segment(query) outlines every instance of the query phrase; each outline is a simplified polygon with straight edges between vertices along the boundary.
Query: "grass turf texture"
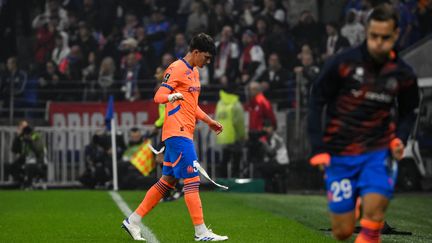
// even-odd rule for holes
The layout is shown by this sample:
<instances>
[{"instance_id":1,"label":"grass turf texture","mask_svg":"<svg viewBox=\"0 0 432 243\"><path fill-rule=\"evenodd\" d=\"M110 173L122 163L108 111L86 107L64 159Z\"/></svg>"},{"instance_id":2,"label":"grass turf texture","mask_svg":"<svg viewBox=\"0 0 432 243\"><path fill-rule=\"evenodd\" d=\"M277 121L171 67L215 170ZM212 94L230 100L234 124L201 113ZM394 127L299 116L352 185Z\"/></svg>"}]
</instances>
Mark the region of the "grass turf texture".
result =
<instances>
[{"instance_id":1,"label":"grass turf texture","mask_svg":"<svg viewBox=\"0 0 432 243\"><path fill-rule=\"evenodd\" d=\"M106 191L0 191L0 242L132 242L128 235L119 228L124 217ZM217 234L227 234L230 238L229 242L334 242L328 233L319 231L320 228L329 228L324 196L277 195L261 194L231 194L212 192L203 192L202 199L206 221ZM392 203L388 211L388 223L400 230L413 232L413 236L383 236L383 242L432 242L432 197L428 195L398 195ZM153 231L160 242L193 242L193 228L183 199L173 202L161 203L145 218L144 223ZM120 192L132 210L136 207L144 196L144 192L136 191Z\"/></svg>"}]
</instances>

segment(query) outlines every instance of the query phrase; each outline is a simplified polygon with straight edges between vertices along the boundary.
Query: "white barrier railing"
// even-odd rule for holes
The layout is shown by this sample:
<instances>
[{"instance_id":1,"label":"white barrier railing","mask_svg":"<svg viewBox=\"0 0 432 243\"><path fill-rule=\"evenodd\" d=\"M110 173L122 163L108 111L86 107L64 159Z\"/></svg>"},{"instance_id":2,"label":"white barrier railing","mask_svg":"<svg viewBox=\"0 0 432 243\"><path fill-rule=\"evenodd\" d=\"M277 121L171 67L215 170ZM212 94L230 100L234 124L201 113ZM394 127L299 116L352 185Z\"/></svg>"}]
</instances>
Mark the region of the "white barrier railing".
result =
<instances>
[{"instance_id":1,"label":"white barrier railing","mask_svg":"<svg viewBox=\"0 0 432 243\"><path fill-rule=\"evenodd\" d=\"M101 131L101 128L96 128L58 127L36 127L35 131L39 132L42 136L43 142L46 147L47 179L48 183L65 185L70 184L76 184L80 175L85 171L85 147L91 143L92 136L96 133ZM10 181L10 177L6 176L5 169L7 163L12 163L15 159L11 149L13 140L16 135L16 127L0 126L0 182L5 182ZM214 139L207 126L200 124L196 128L195 140L196 148L198 156L201 160L202 165L206 170L208 167L206 157L208 148L214 147ZM121 127L117 129L123 136L126 143L128 140L128 128ZM143 132L143 134L153 128L153 126L143 126L139 127ZM157 175L160 176L161 172L160 167L157 165ZM211 173L214 178L215 174L213 169Z\"/></svg>"},{"instance_id":2,"label":"white barrier railing","mask_svg":"<svg viewBox=\"0 0 432 243\"><path fill-rule=\"evenodd\" d=\"M35 130L41 133L43 141L46 147L47 182L51 184L58 184L62 185L77 184L79 177L85 170L85 147L91 143L92 137L95 133L100 132L104 128L90 127L36 127ZM197 155L202 167L208 171L212 178L216 178L216 164L215 153L220 152L220 148L215 142L215 137L214 133L210 131L207 125L199 123L195 132L194 139ZM16 135L16 127L8 126L0 126L0 183L8 182L12 179L5 174L5 170L6 164L11 163L15 160L11 150L13 140ZM285 119L287 114L282 112L277 114L279 124L278 130L286 142L286 124ZM131 127L119 127L118 129L123 135L124 141L128 142L128 131ZM139 127L143 133L153 128L152 125ZM242 161L237 162L244 166L248 166L244 156ZM160 166L157 166L157 176L161 176L161 171ZM253 176L253 171L249 170L249 176Z\"/></svg>"}]
</instances>

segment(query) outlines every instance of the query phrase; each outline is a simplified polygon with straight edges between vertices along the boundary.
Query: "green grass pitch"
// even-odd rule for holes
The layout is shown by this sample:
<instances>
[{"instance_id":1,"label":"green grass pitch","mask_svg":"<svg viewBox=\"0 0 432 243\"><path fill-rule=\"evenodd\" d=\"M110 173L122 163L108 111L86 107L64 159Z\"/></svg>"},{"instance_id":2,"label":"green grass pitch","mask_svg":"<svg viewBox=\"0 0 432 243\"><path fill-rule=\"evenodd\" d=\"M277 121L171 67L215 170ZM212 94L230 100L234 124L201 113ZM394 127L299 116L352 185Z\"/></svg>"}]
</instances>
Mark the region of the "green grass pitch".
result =
<instances>
[{"instance_id":1,"label":"green grass pitch","mask_svg":"<svg viewBox=\"0 0 432 243\"><path fill-rule=\"evenodd\" d=\"M124 217L110 196L107 191L92 191L74 190L62 191L0 191L0 242L133 242L125 232L119 228ZM229 242L335 242L328 233L318 229L329 228L325 198L324 196L281 195L261 194L241 194L214 192L201 192L206 223L217 233L229 235ZM412 236L385 235L382 242L432 242L432 196L428 195L410 194L406 195L396 195L388 211L388 222L399 230L413 232ZM161 203L144 219L144 224L152 230L160 242L193 242L193 229L184 201L181 199L175 202ZM125 191L120 193L131 209L136 208L146 192L141 191Z\"/></svg>"}]
</instances>

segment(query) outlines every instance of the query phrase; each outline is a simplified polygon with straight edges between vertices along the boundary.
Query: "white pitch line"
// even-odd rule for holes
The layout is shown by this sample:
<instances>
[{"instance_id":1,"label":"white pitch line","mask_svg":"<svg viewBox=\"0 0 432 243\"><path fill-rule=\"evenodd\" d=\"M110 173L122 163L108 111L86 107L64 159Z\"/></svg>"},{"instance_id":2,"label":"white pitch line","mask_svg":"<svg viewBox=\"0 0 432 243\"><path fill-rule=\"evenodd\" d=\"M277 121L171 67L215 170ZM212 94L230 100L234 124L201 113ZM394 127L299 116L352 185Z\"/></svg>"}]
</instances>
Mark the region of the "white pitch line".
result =
<instances>
[{"instance_id":1,"label":"white pitch line","mask_svg":"<svg viewBox=\"0 0 432 243\"><path fill-rule=\"evenodd\" d=\"M131 210L121 196L115 191L109 191L109 193L114 201L125 216L128 217L132 212ZM157 239L156 237L150 229L144 225L145 224L140 223L141 232L143 236L147 241L147 242L156 243L160 243Z\"/></svg>"}]
</instances>

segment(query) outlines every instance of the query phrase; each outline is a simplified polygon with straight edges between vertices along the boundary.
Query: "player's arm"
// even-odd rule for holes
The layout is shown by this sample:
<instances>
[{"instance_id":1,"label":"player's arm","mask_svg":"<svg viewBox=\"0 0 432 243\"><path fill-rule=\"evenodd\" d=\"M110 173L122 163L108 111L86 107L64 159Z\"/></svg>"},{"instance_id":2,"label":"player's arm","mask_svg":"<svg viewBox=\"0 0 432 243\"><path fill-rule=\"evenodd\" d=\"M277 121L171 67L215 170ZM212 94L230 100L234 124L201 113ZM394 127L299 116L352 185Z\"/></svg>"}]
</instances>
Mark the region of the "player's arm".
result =
<instances>
[{"instance_id":1,"label":"player's arm","mask_svg":"<svg viewBox=\"0 0 432 243\"><path fill-rule=\"evenodd\" d=\"M174 89L172 87L168 87L168 85L164 83L159 87L159 88L154 97L154 101L159 104L166 104L164 103L170 102L172 103L178 100L183 100L183 96L182 94L177 92L173 93Z\"/></svg>"},{"instance_id":2,"label":"player's arm","mask_svg":"<svg viewBox=\"0 0 432 243\"><path fill-rule=\"evenodd\" d=\"M223 129L222 125L218 122L209 117L198 105L197 107L196 114L196 118L204 122L214 131L218 134L220 134L223 130Z\"/></svg>"},{"instance_id":3,"label":"player's arm","mask_svg":"<svg viewBox=\"0 0 432 243\"><path fill-rule=\"evenodd\" d=\"M159 88L156 93L154 97L154 101L159 104L164 104L168 102L172 102L172 103L178 100L182 100L183 98L182 94L177 92L174 92L177 85L179 81L178 80L177 75L174 68L171 68L166 71L164 75L164 81Z\"/></svg>"},{"instance_id":4,"label":"player's arm","mask_svg":"<svg viewBox=\"0 0 432 243\"><path fill-rule=\"evenodd\" d=\"M404 144L406 144L408 138L411 131L411 129L414 125L417 115L415 112L416 109L419 105L419 92L417 82L417 80L414 76L412 79L402 84L401 91L397 97L398 105L398 117L396 134L397 138L393 139L390 144L390 148L392 152L393 157L397 160L402 159L403 155Z\"/></svg>"},{"instance_id":5,"label":"player's arm","mask_svg":"<svg viewBox=\"0 0 432 243\"><path fill-rule=\"evenodd\" d=\"M338 76L338 72L339 64L334 57L326 62L320 74L313 84L311 89L308 118L308 133L312 151L312 155L310 162L312 165L317 166L328 165L330 162L330 156L324 148L323 137L323 130L322 117L324 108L338 93L340 86L340 79Z\"/></svg>"}]
</instances>

